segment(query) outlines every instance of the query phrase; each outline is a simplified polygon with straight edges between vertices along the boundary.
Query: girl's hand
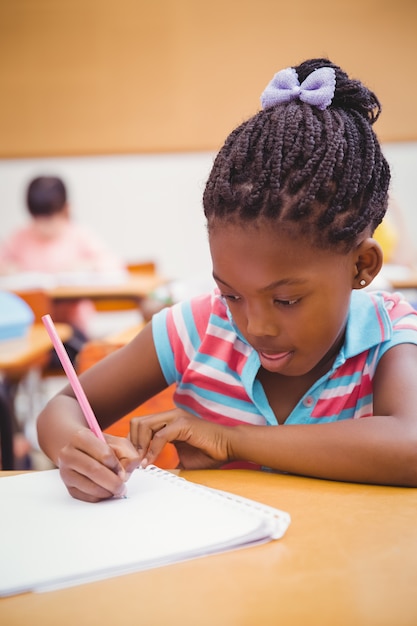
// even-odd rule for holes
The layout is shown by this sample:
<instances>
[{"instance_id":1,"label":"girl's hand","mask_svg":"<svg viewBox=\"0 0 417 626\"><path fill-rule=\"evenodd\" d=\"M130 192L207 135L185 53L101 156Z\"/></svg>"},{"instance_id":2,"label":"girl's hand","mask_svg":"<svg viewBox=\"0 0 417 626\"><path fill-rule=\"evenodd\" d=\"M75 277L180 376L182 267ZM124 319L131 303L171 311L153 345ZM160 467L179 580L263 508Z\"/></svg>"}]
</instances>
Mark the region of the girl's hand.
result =
<instances>
[{"instance_id":1,"label":"girl's hand","mask_svg":"<svg viewBox=\"0 0 417 626\"><path fill-rule=\"evenodd\" d=\"M100 440L87 428L83 428L75 432L71 440L59 453L58 464L61 476L70 494L75 498L90 502L95 502L113 497L122 497L126 491L125 483L134 469L140 464L140 458L136 450L128 439L105 435L107 444Z\"/></svg>"},{"instance_id":2,"label":"girl's hand","mask_svg":"<svg viewBox=\"0 0 417 626\"><path fill-rule=\"evenodd\" d=\"M219 467L229 460L228 458L226 428L199 418L181 409L177 408L169 411L147 416L132 418L130 422L130 438L133 445L137 450L143 467L153 462L167 442L174 443L180 459L180 467L184 469L205 469Z\"/></svg>"}]
</instances>

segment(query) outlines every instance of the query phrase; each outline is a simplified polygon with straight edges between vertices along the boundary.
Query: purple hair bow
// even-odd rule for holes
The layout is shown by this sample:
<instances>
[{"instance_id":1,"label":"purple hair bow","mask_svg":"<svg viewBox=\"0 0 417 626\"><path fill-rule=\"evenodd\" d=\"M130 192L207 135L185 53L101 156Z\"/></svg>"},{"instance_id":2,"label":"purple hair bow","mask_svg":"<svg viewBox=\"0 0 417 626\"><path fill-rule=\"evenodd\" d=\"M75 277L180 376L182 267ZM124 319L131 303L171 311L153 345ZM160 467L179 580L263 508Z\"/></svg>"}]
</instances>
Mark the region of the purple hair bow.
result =
<instances>
[{"instance_id":1,"label":"purple hair bow","mask_svg":"<svg viewBox=\"0 0 417 626\"><path fill-rule=\"evenodd\" d=\"M293 68L289 68L279 71L273 78L267 86L261 96L261 104L264 109L283 103L298 99L323 110L331 104L334 95L336 82L336 78L334 69L329 67L323 67L315 70L300 84L296 70Z\"/></svg>"}]
</instances>

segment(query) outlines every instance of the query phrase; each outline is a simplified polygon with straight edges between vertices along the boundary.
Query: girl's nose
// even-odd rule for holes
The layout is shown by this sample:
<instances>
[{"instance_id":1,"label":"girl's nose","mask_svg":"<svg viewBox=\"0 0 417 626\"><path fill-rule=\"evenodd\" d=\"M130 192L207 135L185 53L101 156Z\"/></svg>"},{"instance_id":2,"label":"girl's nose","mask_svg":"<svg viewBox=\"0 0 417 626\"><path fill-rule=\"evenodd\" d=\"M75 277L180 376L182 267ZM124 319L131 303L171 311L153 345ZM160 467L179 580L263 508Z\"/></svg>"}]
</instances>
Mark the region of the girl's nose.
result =
<instances>
[{"instance_id":1,"label":"girl's nose","mask_svg":"<svg viewBox=\"0 0 417 626\"><path fill-rule=\"evenodd\" d=\"M279 332L276 316L276 311L274 312L271 307L264 305L248 305L246 309L247 324L247 331L250 335L257 336L276 336Z\"/></svg>"}]
</instances>

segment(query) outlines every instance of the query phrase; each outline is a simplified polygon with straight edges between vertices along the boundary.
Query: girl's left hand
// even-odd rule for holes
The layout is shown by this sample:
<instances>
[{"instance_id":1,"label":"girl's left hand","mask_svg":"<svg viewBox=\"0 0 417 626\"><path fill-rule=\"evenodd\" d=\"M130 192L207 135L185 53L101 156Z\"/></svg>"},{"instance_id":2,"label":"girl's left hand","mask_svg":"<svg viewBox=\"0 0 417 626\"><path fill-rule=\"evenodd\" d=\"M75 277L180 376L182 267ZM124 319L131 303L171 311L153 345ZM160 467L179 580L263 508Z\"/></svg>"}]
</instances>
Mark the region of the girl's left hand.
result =
<instances>
[{"instance_id":1,"label":"girl's left hand","mask_svg":"<svg viewBox=\"0 0 417 626\"><path fill-rule=\"evenodd\" d=\"M132 443L138 451L142 467L153 463L165 444L171 442L175 445L180 461L179 467L183 469L208 469L218 467L229 461L227 447L226 428L199 418L181 409L177 408L169 411L152 415L132 418L130 422L130 438Z\"/></svg>"}]
</instances>

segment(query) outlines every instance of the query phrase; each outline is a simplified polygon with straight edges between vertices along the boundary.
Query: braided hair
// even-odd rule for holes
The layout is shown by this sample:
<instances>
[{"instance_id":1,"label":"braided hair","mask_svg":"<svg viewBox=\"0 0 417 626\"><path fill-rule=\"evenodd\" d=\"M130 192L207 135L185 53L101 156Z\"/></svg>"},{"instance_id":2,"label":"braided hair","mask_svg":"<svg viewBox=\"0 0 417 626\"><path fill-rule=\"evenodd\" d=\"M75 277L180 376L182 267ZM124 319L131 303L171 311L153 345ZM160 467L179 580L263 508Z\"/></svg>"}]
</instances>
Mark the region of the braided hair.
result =
<instances>
[{"instance_id":1,"label":"braided hair","mask_svg":"<svg viewBox=\"0 0 417 626\"><path fill-rule=\"evenodd\" d=\"M381 106L376 96L359 81L350 79L343 70L326 59L307 60L295 68L300 83L315 70L322 67L334 68L336 80L335 92L330 106L323 110L299 100L282 103L260 111L232 131L217 156L207 182L203 197L204 212L210 229L218 219L252 222L260 216L273 223L288 226L294 224L319 247L336 247L348 250L367 228L371 234L382 220L386 210L390 171L372 127L380 114Z\"/></svg>"}]
</instances>

